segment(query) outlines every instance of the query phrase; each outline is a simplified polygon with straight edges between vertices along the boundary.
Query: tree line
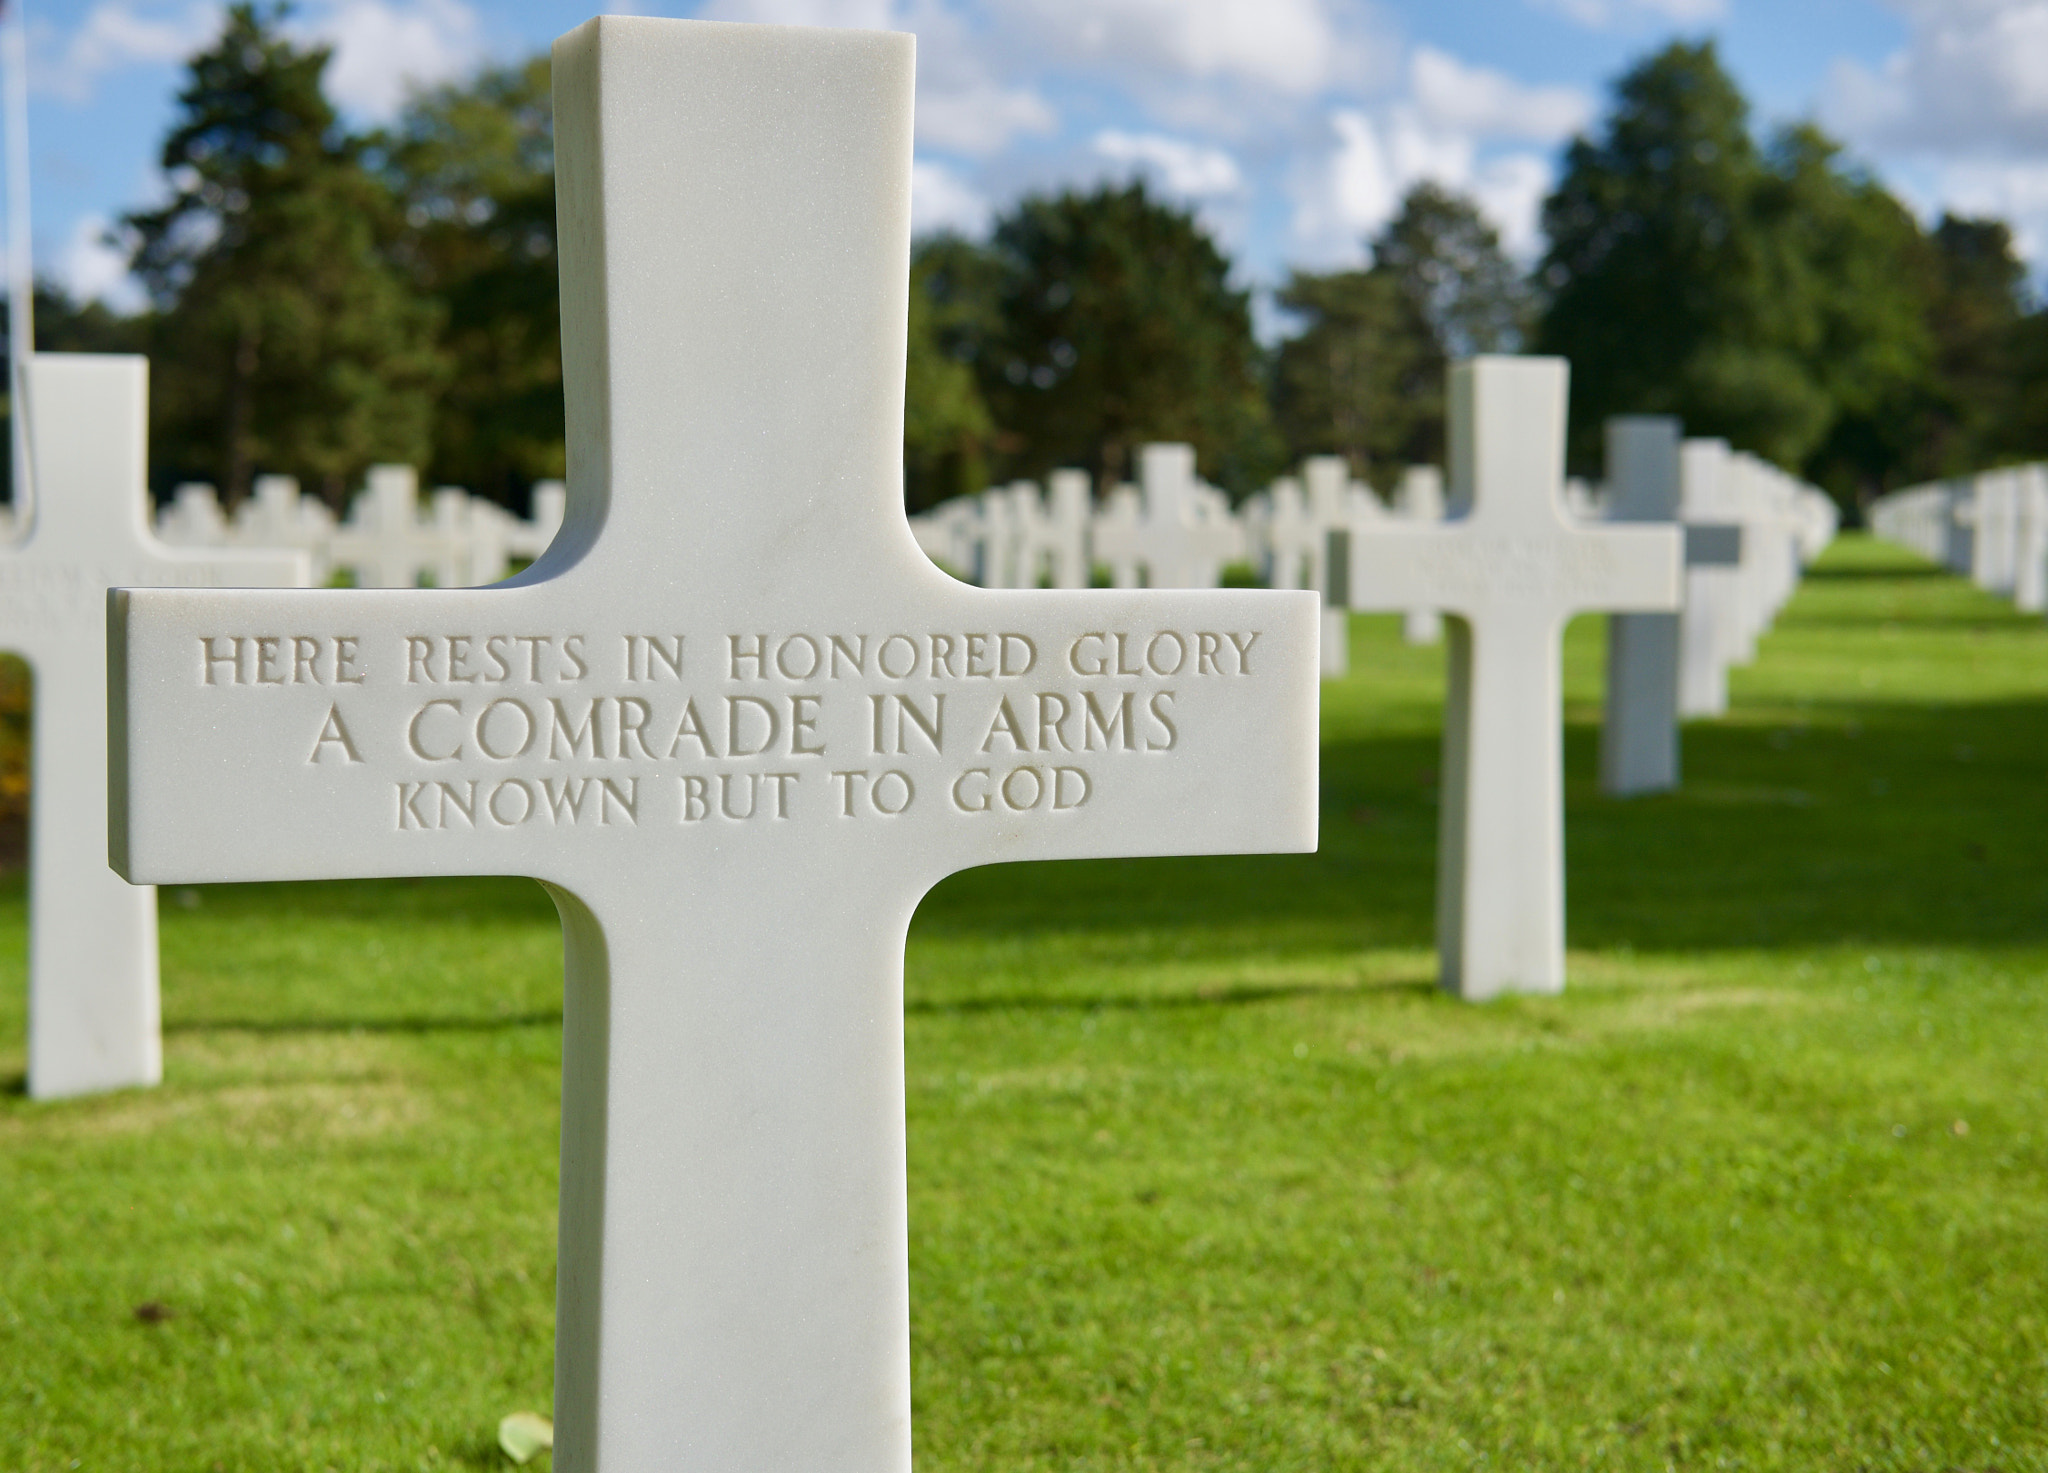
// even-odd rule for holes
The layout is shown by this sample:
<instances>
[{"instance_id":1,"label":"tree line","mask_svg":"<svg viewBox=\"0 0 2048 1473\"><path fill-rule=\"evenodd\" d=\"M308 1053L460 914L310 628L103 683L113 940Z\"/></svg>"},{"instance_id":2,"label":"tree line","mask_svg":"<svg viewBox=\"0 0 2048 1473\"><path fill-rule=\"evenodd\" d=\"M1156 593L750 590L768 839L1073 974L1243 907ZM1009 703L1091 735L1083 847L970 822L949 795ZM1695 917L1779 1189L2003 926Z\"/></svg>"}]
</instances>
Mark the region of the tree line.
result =
<instances>
[{"instance_id":1,"label":"tree line","mask_svg":"<svg viewBox=\"0 0 2048 1473\"><path fill-rule=\"evenodd\" d=\"M912 508L1067 464L1116 479L1150 439L1192 442L1209 479L1244 494L1307 454L1337 453L1378 484L1401 465L1442 458L1446 363L1477 350L1558 352L1573 363L1571 454L1576 469L1598 473L1600 425L1612 413L1668 413L1825 486L1848 506L1891 486L2048 451L2048 314L2035 305L2005 223L1946 216L1931 230L1811 123L1760 132L1711 42L1670 44L1620 77L1601 122L1567 147L1542 219L1547 246L1532 270L1518 268L1471 201L1431 183L1414 187L1354 270L1290 273L1273 299L1288 329L1270 346L1254 335L1251 294L1199 220L1138 182L1022 198L997 218L987 241L934 235L913 248L904 475ZM286 37L280 7L231 7L220 39L192 60L161 155L170 198L125 222L149 309L132 317L40 294L38 346L151 354L153 477L212 480L233 505L262 471L285 471L338 504L370 462L395 460L517 506L534 480L563 472L550 98L545 57L418 95L389 128L347 129L321 87L328 51Z\"/></svg>"}]
</instances>

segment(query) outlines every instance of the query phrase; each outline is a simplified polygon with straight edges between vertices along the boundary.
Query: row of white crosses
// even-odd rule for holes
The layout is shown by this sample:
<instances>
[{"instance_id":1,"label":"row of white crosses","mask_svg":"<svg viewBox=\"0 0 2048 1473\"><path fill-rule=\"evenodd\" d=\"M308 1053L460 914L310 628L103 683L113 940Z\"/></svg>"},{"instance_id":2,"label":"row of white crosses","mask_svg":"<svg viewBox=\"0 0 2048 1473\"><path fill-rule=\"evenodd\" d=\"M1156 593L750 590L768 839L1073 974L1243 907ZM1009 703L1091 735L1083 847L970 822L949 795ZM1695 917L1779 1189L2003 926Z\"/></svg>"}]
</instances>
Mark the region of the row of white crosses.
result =
<instances>
[{"instance_id":1,"label":"row of white crosses","mask_svg":"<svg viewBox=\"0 0 2048 1473\"><path fill-rule=\"evenodd\" d=\"M1680 614L1619 614L1611 617L1600 772L1603 791L1619 796L1668 790L1679 784L1679 718L1724 715L1728 701L1728 669L1754 660L1759 637L1789 597L1801 570L1831 542L1839 517L1827 495L1716 439L1680 440L1680 422L1669 417L1620 417L1606 425L1609 520L1682 523L1685 536L1685 597Z\"/></svg>"},{"instance_id":2,"label":"row of white crosses","mask_svg":"<svg viewBox=\"0 0 2048 1473\"><path fill-rule=\"evenodd\" d=\"M1035 482L1017 481L972 497L955 498L911 519L914 535L930 557L980 586L995 588L1085 588L1097 563L1106 567L1112 587L1216 587L1232 562L1251 562L1267 587L1327 591L1326 550L1330 532L1386 518L1390 512L1369 487L1353 479L1342 457L1310 457L1298 477L1284 477L1234 511L1224 493L1198 479L1192 446L1153 443L1140 448L1138 484L1114 486L1097 506L1085 472L1053 471L1043 496ZM1441 473L1433 466L1416 466L1403 472L1391 515L1429 524L1442 518ZM1322 667L1328 676L1346 673L1349 653L1340 611L1327 607ZM1441 636L1437 612L1419 608L1408 613L1407 636L1414 643L1433 643Z\"/></svg>"},{"instance_id":3,"label":"row of white crosses","mask_svg":"<svg viewBox=\"0 0 2048 1473\"><path fill-rule=\"evenodd\" d=\"M492 590L117 591L109 601L114 863L136 882L532 874L554 894L565 928L564 1067L554 1457L564 1471L712 1468L908 1470L912 1454L901 962L912 909L942 875L1001 859L1312 850L1317 814L1317 605L1311 594L1258 590L1001 591L964 586L921 555L902 514L900 460L910 232L913 42L909 35L604 17L556 43L553 66L570 506L559 538L535 566Z\"/></svg>"},{"instance_id":4,"label":"row of white crosses","mask_svg":"<svg viewBox=\"0 0 2048 1473\"><path fill-rule=\"evenodd\" d=\"M1754 657L1755 638L1791 591L1802 558L1817 555L1833 528L1832 506L1820 493L1717 441L1681 442L1674 419L1619 419L1608 425L1609 484L1604 504L1588 490L1573 494L1561 475L1567 374L1557 360L1482 358L1454 369L1450 392L1453 516L1441 526L1381 521L1332 534L1330 561L1346 605L1360 609L1440 609L1452 628L1441 779L1437 933L1443 983L1466 997L1561 989L1564 983L1564 897L1559 637L1576 612L1610 611L1610 651L1601 777L1609 793L1626 794L1675 786L1683 686L1695 657L1712 673L1725 709L1725 664Z\"/></svg>"},{"instance_id":5,"label":"row of white crosses","mask_svg":"<svg viewBox=\"0 0 2048 1473\"><path fill-rule=\"evenodd\" d=\"M1087 474L1072 469L1052 472L1043 498L1035 482L1018 481L971 498L955 498L911 520L914 536L930 557L986 589L1088 588L1094 564L1107 565L1114 588L1213 588L1220 585L1225 567L1248 556L1245 529L1222 492L1198 480L1192 446L1154 443L1140 448L1138 484L1114 486L1098 508L1092 502Z\"/></svg>"},{"instance_id":6,"label":"row of white crosses","mask_svg":"<svg viewBox=\"0 0 2048 1473\"><path fill-rule=\"evenodd\" d=\"M1878 498L1867 511L1869 525L1876 535L1912 549L1991 592L2010 597L2018 610L2033 613L2048 611L2048 464L2028 463L1906 489Z\"/></svg>"},{"instance_id":7,"label":"row of white crosses","mask_svg":"<svg viewBox=\"0 0 2048 1473\"><path fill-rule=\"evenodd\" d=\"M1256 552L1267 587L1311 589L1324 597L1322 671L1327 676L1341 676L1349 670L1349 637L1345 611L1327 596L1333 576L1329 563L1330 533L1383 520L1387 511L1370 488L1352 479L1348 462L1341 457L1321 456L1305 459L1300 478L1283 477L1268 490L1249 499L1244 509L1248 543Z\"/></svg>"},{"instance_id":8,"label":"row of white crosses","mask_svg":"<svg viewBox=\"0 0 2048 1473\"><path fill-rule=\"evenodd\" d=\"M1727 670L1754 662L1760 639L1795 590L1803 568L1819 556L1836 534L1839 513L1830 497L1751 454L1734 450L1718 438L1685 440L1681 455L1681 513L1687 523L1740 529L1726 535L1739 546L1718 546L1709 540L1690 560L1680 708L1684 716L1718 716L1727 710Z\"/></svg>"},{"instance_id":9,"label":"row of white crosses","mask_svg":"<svg viewBox=\"0 0 2048 1473\"><path fill-rule=\"evenodd\" d=\"M370 468L365 485L339 523L323 501L303 495L295 478L277 475L258 476L251 496L228 518L211 484L182 483L156 517L157 536L168 545L191 548L293 549L307 554L315 582L326 583L338 572L346 572L358 587L479 586L501 580L515 559L531 562L551 543L562 522L567 492L560 481L543 481L534 486L532 519L520 519L498 505L453 486L435 489L424 512L419 503L417 471L406 465L381 465Z\"/></svg>"},{"instance_id":10,"label":"row of white crosses","mask_svg":"<svg viewBox=\"0 0 2048 1473\"><path fill-rule=\"evenodd\" d=\"M1160 534L1140 548L1095 545L1129 587L1044 593L963 587L920 555L899 506L913 54L908 36L605 18L559 41L554 58L571 503L560 535L536 565L500 587L337 591L124 587L106 601L106 701L109 838L115 868L138 883L490 873L537 875L556 898L566 937L557 1396L558 1466L581 1469L693 1466L909 1468L910 1430L901 981L904 934L917 899L949 871L998 859L1305 850L1316 842L1318 599L1306 592L1168 588L1242 552L1178 446L1145 455L1135 525ZM1565 368L1555 360L1477 359L1451 381L1452 521L1434 526L1363 514L1326 544L1323 578L1353 607L1444 610L1451 628L1439 914L1446 983L1467 997L1563 985L1558 635L1577 610L1675 608L1682 556L1676 527L1585 525L1566 514L1562 476ZM65 590L72 643L45 660L97 677L94 606L107 583L291 582L304 566L197 571L143 534L140 391L130 393L119 465L104 464L108 362L45 361L30 380L35 432L69 448L36 472L42 505L82 478L114 488L135 524L128 567L33 564L65 549L45 511L22 552L20 588ZM39 684L38 719L65 720L68 735L103 714ZM34 402L45 382L74 387L53 431Z\"/></svg>"},{"instance_id":11,"label":"row of white crosses","mask_svg":"<svg viewBox=\"0 0 2048 1473\"><path fill-rule=\"evenodd\" d=\"M1388 521L1333 535L1332 564L1345 568L1345 606L1366 610L1440 609L1449 628L1448 675L1441 764L1436 932L1443 985L1466 998L1561 990L1565 982L1561 639L1565 623L1578 612L1674 610L1679 605L1683 546L1675 526L1592 525L1570 515L1563 488L1567 366L1557 359L1484 357L1454 366L1449 384L1450 518L1436 527Z\"/></svg>"}]
</instances>

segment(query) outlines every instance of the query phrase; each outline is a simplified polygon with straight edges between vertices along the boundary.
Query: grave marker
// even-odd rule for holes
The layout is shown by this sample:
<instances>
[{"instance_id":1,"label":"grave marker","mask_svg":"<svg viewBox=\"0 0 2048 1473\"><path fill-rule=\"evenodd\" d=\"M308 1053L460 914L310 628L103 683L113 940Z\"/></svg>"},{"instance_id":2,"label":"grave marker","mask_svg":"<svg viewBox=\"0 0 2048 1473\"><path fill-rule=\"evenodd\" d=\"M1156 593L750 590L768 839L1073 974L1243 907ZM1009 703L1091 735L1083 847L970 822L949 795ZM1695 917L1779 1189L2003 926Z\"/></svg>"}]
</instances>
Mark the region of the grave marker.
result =
<instances>
[{"instance_id":1,"label":"grave marker","mask_svg":"<svg viewBox=\"0 0 2048 1473\"><path fill-rule=\"evenodd\" d=\"M115 584L286 585L305 581L305 560L289 552L189 551L163 545L146 528L147 361L138 356L36 354L25 366L23 380L34 492L29 526L24 539L0 552L0 646L25 657L34 674L29 872L28 1092L41 1099L157 1083L161 1076L156 916L154 891L128 886L109 868L102 836L107 798L106 590Z\"/></svg>"},{"instance_id":2,"label":"grave marker","mask_svg":"<svg viewBox=\"0 0 2048 1473\"><path fill-rule=\"evenodd\" d=\"M1675 789L1680 775L1679 689L1681 676L1682 612L1618 612L1608 616L1608 655L1600 754L1600 787L1613 797ZM1676 524L1681 498L1680 425L1674 417L1626 416L1610 418L1605 426L1611 521ZM1742 529L1739 524L1684 524L1685 566L1731 566L1739 562Z\"/></svg>"},{"instance_id":3,"label":"grave marker","mask_svg":"<svg viewBox=\"0 0 2048 1473\"><path fill-rule=\"evenodd\" d=\"M1441 470L1434 465L1416 465L1404 469L1395 496L1395 509L1397 516L1423 527L1432 527L1443 521L1444 501ZM1412 608L1404 612L1403 627L1404 641L1412 645L1434 645L1442 640L1442 615L1436 608Z\"/></svg>"},{"instance_id":4,"label":"grave marker","mask_svg":"<svg viewBox=\"0 0 2048 1473\"><path fill-rule=\"evenodd\" d=\"M1680 509L1686 523L1716 527L1697 558L1688 556L1680 631L1679 714L1684 717L1713 717L1727 713L1727 672L1739 651L1743 598L1743 559L1749 550L1747 531L1738 518L1738 506L1732 487L1732 458L1728 442L1710 437L1684 440L1680 454Z\"/></svg>"},{"instance_id":5,"label":"grave marker","mask_svg":"<svg viewBox=\"0 0 2048 1473\"><path fill-rule=\"evenodd\" d=\"M1350 606L1378 611L1437 606L1449 616L1449 676L1441 768L1437 930L1443 985L1467 998L1484 999L1509 991L1556 992L1564 983L1560 640L1565 621L1578 612L1671 609L1678 605L1681 544L1676 528L1576 525L1561 503L1567 369L1558 359L1480 357L1452 368L1449 401L1453 519L1437 529L1392 523L1349 537Z\"/></svg>"},{"instance_id":6,"label":"grave marker","mask_svg":"<svg viewBox=\"0 0 2048 1473\"><path fill-rule=\"evenodd\" d=\"M1170 444L1144 444L1139 453L1142 513L1120 487L1110 495L1104 515L1097 518L1094 530L1094 553L1110 566L1118 587L1131 587L1142 568L1146 587L1192 589L1217 587L1225 565L1247 552L1243 533L1221 495L1198 481L1193 446Z\"/></svg>"},{"instance_id":7,"label":"grave marker","mask_svg":"<svg viewBox=\"0 0 2048 1473\"><path fill-rule=\"evenodd\" d=\"M2014 608L2022 612L2039 613L2048 610L2048 474L2039 463L2020 466L2010 472L2016 486L2015 558L2013 593Z\"/></svg>"},{"instance_id":8,"label":"grave marker","mask_svg":"<svg viewBox=\"0 0 2048 1473\"><path fill-rule=\"evenodd\" d=\"M117 666L114 855L136 880L496 873L538 875L564 916L566 977L555 1455L559 1469L907 1469L911 1460L901 967L910 912L937 879L967 865L1050 857L1312 849L1316 814L1316 599L1305 592L992 592L956 583L918 552L902 512L901 437L908 272L913 40L906 35L603 17L557 41L553 59L571 508L558 540L537 565L496 589L115 594L109 619Z\"/></svg>"}]
</instances>

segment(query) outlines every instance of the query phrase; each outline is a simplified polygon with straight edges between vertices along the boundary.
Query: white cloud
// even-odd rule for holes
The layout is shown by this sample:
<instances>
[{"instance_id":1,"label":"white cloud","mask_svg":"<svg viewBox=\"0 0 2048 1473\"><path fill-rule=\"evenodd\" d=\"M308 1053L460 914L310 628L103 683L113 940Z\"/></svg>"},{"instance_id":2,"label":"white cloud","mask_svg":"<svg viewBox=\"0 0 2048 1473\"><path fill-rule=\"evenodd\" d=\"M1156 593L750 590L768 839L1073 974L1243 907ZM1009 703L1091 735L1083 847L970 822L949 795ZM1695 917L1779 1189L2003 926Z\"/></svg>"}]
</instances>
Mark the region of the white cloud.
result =
<instances>
[{"instance_id":1,"label":"white cloud","mask_svg":"<svg viewBox=\"0 0 2048 1473\"><path fill-rule=\"evenodd\" d=\"M1541 249L1541 208L1555 181L1551 159L1534 153L1517 153L1488 160L1479 167L1466 186L1487 219L1500 231L1503 246L1510 256L1531 263Z\"/></svg>"},{"instance_id":2,"label":"white cloud","mask_svg":"<svg viewBox=\"0 0 2048 1473\"><path fill-rule=\"evenodd\" d=\"M107 239L113 223L104 215L90 214L75 220L51 274L78 300L99 299L122 311L139 310L146 302L139 283L128 272L128 252Z\"/></svg>"},{"instance_id":3,"label":"white cloud","mask_svg":"<svg viewBox=\"0 0 2048 1473\"><path fill-rule=\"evenodd\" d=\"M1915 200L1934 207L1923 211L1931 216L1944 210L1966 217L1996 217L2004 220L2013 227L2017 255L2038 265L2048 244L2048 162L2015 162L1975 160L1946 164L1935 171L1930 201Z\"/></svg>"},{"instance_id":4,"label":"white cloud","mask_svg":"<svg viewBox=\"0 0 2048 1473\"><path fill-rule=\"evenodd\" d=\"M68 37L58 40L38 26L39 50L54 49L54 57L38 57L32 72L31 87L75 103L89 103L100 80L107 75L130 67L180 62L210 41L220 30L222 11L220 5L203 1L175 7L124 0L103 0L92 7Z\"/></svg>"},{"instance_id":5,"label":"white cloud","mask_svg":"<svg viewBox=\"0 0 2048 1473\"><path fill-rule=\"evenodd\" d=\"M849 27L869 29L905 29L891 0L713 0L698 12L699 19L824 27Z\"/></svg>"},{"instance_id":6,"label":"white cloud","mask_svg":"<svg viewBox=\"0 0 2048 1473\"><path fill-rule=\"evenodd\" d=\"M916 108L916 134L920 141L942 149L972 154L992 153L1001 149L1019 134L1048 134L1057 128L1058 118L1038 92L1026 87L1005 87L993 82L979 80L951 91L920 84Z\"/></svg>"},{"instance_id":7,"label":"white cloud","mask_svg":"<svg viewBox=\"0 0 2048 1473\"><path fill-rule=\"evenodd\" d=\"M1239 192L1245 182L1233 157L1224 150L1160 134L1142 134L1107 129L1097 135L1092 144L1094 152L1109 161L1152 174L1166 192L1193 200Z\"/></svg>"},{"instance_id":8,"label":"white cloud","mask_svg":"<svg viewBox=\"0 0 2048 1473\"><path fill-rule=\"evenodd\" d=\"M1438 127L1485 136L1552 142L1569 136L1581 129L1592 114L1591 98L1573 87L1528 87L1495 70L1467 65L1434 47L1418 46L1411 59L1410 82L1414 99L1423 116Z\"/></svg>"},{"instance_id":9,"label":"white cloud","mask_svg":"<svg viewBox=\"0 0 2048 1473\"><path fill-rule=\"evenodd\" d=\"M917 235L946 229L968 236L980 236L986 232L993 212L989 201L944 165L927 161L917 161L912 167L912 230Z\"/></svg>"},{"instance_id":10,"label":"white cloud","mask_svg":"<svg viewBox=\"0 0 2048 1473\"><path fill-rule=\"evenodd\" d=\"M335 48L326 75L327 91L343 109L364 120L384 120L396 112L412 89L431 86L469 74L484 57L478 15L464 0L340 0L300 24L305 32Z\"/></svg>"},{"instance_id":11,"label":"white cloud","mask_svg":"<svg viewBox=\"0 0 2048 1473\"><path fill-rule=\"evenodd\" d=\"M295 17L289 32L300 41L319 40L335 50L325 78L329 93L342 107L364 119L382 120L397 110L411 85L431 85L465 75L483 58L479 18L466 0L331 0ZM38 50L54 54L38 58L33 86L76 103L89 102L103 77L131 67L183 62L219 36L224 8L213 0L192 0L176 5L150 0L100 0L68 36L58 39L45 30L38 37Z\"/></svg>"},{"instance_id":12,"label":"white cloud","mask_svg":"<svg viewBox=\"0 0 2048 1473\"><path fill-rule=\"evenodd\" d=\"M1334 144L1325 155L1298 170L1293 185L1295 204L1291 230L1298 255L1305 265L1332 266L1361 260L1365 240L1392 218L1409 189L1426 179L1470 196L1501 235L1505 249L1526 261L1538 247L1540 206L1551 184L1551 164L1539 154L1520 153L1482 159L1472 137L1431 127L1411 107L1403 105L1377 118L1357 109L1335 109L1328 118Z\"/></svg>"},{"instance_id":13,"label":"white cloud","mask_svg":"<svg viewBox=\"0 0 2048 1473\"><path fill-rule=\"evenodd\" d=\"M1685 25L1694 25L1721 19L1727 14L1727 0L1541 0L1545 6L1588 28L1605 29L1646 21Z\"/></svg>"},{"instance_id":14,"label":"white cloud","mask_svg":"<svg viewBox=\"0 0 2048 1473\"><path fill-rule=\"evenodd\" d=\"M1338 34L1323 0L1034 0L1009 6L1015 20L1036 32L1049 50L1073 60L1154 69L1198 80L1229 78L1296 95L1312 95L1331 79Z\"/></svg>"},{"instance_id":15,"label":"white cloud","mask_svg":"<svg viewBox=\"0 0 2048 1473\"><path fill-rule=\"evenodd\" d=\"M1019 135L1052 133L1059 125L1055 112L1034 86L1003 82L992 64L1001 53L970 25L963 11L941 0L712 0L699 11L701 19L913 31L918 39L916 123L918 141L943 150L974 155L998 152Z\"/></svg>"},{"instance_id":16,"label":"white cloud","mask_svg":"<svg viewBox=\"0 0 2048 1473\"><path fill-rule=\"evenodd\" d=\"M1908 43L1874 71L1850 60L1837 62L1829 79L1824 110L1831 124L1866 146L1935 151L1973 149L2008 155L2048 148L2048 0L1902 0L1908 24Z\"/></svg>"}]
</instances>

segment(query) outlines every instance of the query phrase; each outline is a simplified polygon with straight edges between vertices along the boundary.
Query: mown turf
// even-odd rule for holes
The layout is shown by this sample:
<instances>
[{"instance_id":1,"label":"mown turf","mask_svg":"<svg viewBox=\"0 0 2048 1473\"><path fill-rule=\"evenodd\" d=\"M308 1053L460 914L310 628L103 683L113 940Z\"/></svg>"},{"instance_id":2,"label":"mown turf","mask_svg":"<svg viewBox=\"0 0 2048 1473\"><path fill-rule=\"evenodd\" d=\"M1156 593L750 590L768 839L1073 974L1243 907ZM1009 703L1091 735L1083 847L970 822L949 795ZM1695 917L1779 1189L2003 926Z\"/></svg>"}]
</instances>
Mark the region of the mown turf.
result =
<instances>
[{"instance_id":1,"label":"mown turf","mask_svg":"<svg viewBox=\"0 0 2048 1473\"><path fill-rule=\"evenodd\" d=\"M1325 687L1323 850L1316 857L1020 866L956 876L919 910L907 973L916 1446L921 1469L2048 1468L2048 782L2048 627L1868 541L1844 539L1736 681L1732 717L1688 730L1683 793L1616 804L1594 791L1599 626L1583 620L1568 635L1572 989L1563 999L1466 1007L1434 992L1429 951L1441 652L1402 647L1392 620L1357 622L1354 678ZM557 927L537 886L483 882L226 888L164 894L167 1084L157 1091L45 1106L21 1098L20 896L1 907L0 1097L0 1469L504 1467L490 1440L499 1416L549 1397L560 996Z\"/></svg>"}]
</instances>

